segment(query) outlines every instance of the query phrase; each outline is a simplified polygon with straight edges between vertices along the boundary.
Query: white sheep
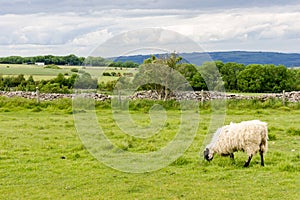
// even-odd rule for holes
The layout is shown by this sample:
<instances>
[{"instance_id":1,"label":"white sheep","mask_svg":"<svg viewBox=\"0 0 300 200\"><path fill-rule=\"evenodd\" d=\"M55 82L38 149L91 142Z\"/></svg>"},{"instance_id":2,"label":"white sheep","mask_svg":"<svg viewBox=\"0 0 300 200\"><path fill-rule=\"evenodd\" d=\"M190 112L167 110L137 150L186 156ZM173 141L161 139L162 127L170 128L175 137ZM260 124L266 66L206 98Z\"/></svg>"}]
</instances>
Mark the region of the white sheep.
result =
<instances>
[{"instance_id":1,"label":"white sheep","mask_svg":"<svg viewBox=\"0 0 300 200\"><path fill-rule=\"evenodd\" d=\"M231 123L230 125L224 126L218 129L215 133L210 144L206 146L204 153L204 158L210 162L213 158L214 154L216 153L222 156L230 156L231 159L234 159L234 152L239 151L244 151L247 153L248 157L247 161L245 162L244 167L248 167L251 160L254 155L258 152L260 153L261 161L261 166L264 166L263 154L267 152L268 146L268 132L267 123L256 120L250 121L244 121L240 123Z\"/></svg>"}]
</instances>

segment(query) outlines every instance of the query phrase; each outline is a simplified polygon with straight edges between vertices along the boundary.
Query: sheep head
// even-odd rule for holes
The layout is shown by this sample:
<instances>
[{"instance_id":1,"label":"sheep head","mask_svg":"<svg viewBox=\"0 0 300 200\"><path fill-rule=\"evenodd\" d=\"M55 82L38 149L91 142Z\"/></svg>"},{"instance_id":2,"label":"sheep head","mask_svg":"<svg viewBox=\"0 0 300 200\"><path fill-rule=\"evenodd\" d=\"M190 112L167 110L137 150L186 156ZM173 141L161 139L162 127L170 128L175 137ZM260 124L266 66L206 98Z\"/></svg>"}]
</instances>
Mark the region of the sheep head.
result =
<instances>
[{"instance_id":1,"label":"sheep head","mask_svg":"<svg viewBox=\"0 0 300 200\"><path fill-rule=\"evenodd\" d=\"M213 158L213 152L208 148L206 148L204 152L204 157L207 161L211 161Z\"/></svg>"}]
</instances>

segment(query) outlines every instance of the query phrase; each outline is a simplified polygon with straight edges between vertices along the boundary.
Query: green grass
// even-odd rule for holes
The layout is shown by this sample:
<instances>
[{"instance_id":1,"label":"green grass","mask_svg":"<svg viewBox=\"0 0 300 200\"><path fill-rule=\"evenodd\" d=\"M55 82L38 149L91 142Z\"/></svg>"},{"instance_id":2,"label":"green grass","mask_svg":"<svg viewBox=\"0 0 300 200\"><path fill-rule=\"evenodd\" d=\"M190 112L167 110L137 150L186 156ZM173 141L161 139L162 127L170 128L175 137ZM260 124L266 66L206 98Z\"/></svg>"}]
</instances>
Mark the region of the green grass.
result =
<instances>
[{"instance_id":1,"label":"green grass","mask_svg":"<svg viewBox=\"0 0 300 200\"><path fill-rule=\"evenodd\" d=\"M62 74L70 72L70 69L66 68L59 69L43 68L46 66L28 65L11 65L5 64L7 65L1 64L0 67L0 74L3 75L18 75L20 74L38 76L55 76L59 74L59 73L63 73Z\"/></svg>"},{"instance_id":2,"label":"green grass","mask_svg":"<svg viewBox=\"0 0 300 200\"><path fill-rule=\"evenodd\" d=\"M240 92L228 92L229 94L233 94L246 96L255 97L266 95L270 94L272 93L254 93ZM276 93L278 93L277 91Z\"/></svg>"},{"instance_id":3,"label":"green grass","mask_svg":"<svg viewBox=\"0 0 300 200\"><path fill-rule=\"evenodd\" d=\"M170 165L158 171L140 174L133 174L121 172L110 168L101 163L91 156L82 143L74 126L74 119L72 113L71 101L67 99L50 102L41 102L38 106L34 101L17 98L9 99L0 96L0 199L290 199L300 199L300 132L300 111L299 104L288 104L283 110L281 105L269 103L271 105L256 102L253 106L245 101L237 102L228 102L225 123L238 122L242 120L257 119L268 122L270 139L269 144L269 150L265 157L265 167L259 166L259 155L254 156L249 168L242 168L247 156L244 152L236 153L234 163L229 158L216 156L212 162L204 162L202 156L202 143L209 126L209 121L211 117L209 104L205 104L200 110L199 128L195 139L184 155ZM119 147L132 152L151 152L164 146L173 138L180 122L180 113L175 102L165 102L168 118L162 131L158 134L146 139L137 139L124 134L113 119L109 102L97 104L96 111L99 123L109 138ZM130 112L133 120L138 124L142 126L150 122L148 110L151 106L151 101L140 101L132 103Z\"/></svg>"},{"instance_id":4,"label":"green grass","mask_svg":"<svg viewBox=\"0 0 300 200\"><path fill-rule=\"evenodd\" d=\"M119 77L106 76L102 76L103 72L107 72L112 73L110 72L121 73L123 76L123 73L130 72L135 73L138 71L134 69L129 69L123 68L121 71L118 67L118 69L102 67L92 67L70 66L57 66L61 69L57 69L45 68L45 66L30 65L14 64L0 64L0 75L5 76L16 76L20 74L24 74L26 79L27 78L31 75L33 76L34 80L48 80L56 77L59 73L71 75L75 73L70 70L74 68L80 69L92 75L92 77L98 79L99 82L105 82L115 80L119 79L117 78Z\"/></svg>"}]
</instances>

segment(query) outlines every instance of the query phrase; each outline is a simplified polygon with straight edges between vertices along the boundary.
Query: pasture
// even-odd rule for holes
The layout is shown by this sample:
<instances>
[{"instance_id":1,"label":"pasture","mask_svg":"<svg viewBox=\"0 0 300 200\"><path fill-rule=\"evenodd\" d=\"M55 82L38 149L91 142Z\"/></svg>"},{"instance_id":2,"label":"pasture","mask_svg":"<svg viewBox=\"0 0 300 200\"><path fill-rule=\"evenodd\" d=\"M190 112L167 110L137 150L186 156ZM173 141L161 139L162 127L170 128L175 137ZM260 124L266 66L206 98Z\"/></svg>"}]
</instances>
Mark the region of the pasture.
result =
<instances>
[{"instance_id":1,"label":"pasture","mask_svg":"<svg viewBox=\"0 0 300 200\"><path fill-rule=\"evenodd\" d=\"M20 74L22 74L27 78L31 75L32 75L34 80L47 80L55 78L59 73L60 73L68 77L72 75L72 74L76 74L76 72L72 72L72 69L76 69L81 70L90 74L94 78L98 79L99 82L106 82L116 80L119 78L116 76L102 76L103 72L114 73L123 75L123 73L129 72L136 73L137 71L138 70L127 68L129 69L125 68L119 69L121 68L114 69L116 68L99 67L77 66L57 66L61 69L57 69L45 68L46 66L29 65L23 64L0 64L0 75L5 76L16 76Z\"/></svg>"},{"instance_id":2,"label":"pasture","mask_svg":"<svg viewBox=\"0 0 300 200\"><path fill-rule=\"evenodd\" d=\"M227 157L216 156L212 162L204 162L201 147L207 131L211 117L211 109L208 103L200 107L200 115L199 126L195 139L184 155L170 165L160 170L153 172L138 174L125 173L109 168L91 156L82 143L75 129L71 100L66 99L49 102L41 102L38 106L35 101L16 98L11 99L0 97L0 199L279 199L300 200L300 104L289 104L284 107L278 102L252 103L248 101L228 101L225 123L236 122L253 119L259 119L268 123L269 127L269 150L265 157L265 168L259 165L259 155L254 156L249 168L242 168L247 156L244 152L236 153L234 163ZM170 103L166 110L168 118L162 133L146 139L136 139L125 135L115 122L113 118L109 102L97 103L96 110L98 121L114 144L125 150L136 152L145 152L154 151L162 147L173 138L180 120L180 112L178 108ZM133 101L130 112L134 120L140 124L149 124L149 102L143 101Z\"/></svg>"}]
</instances>

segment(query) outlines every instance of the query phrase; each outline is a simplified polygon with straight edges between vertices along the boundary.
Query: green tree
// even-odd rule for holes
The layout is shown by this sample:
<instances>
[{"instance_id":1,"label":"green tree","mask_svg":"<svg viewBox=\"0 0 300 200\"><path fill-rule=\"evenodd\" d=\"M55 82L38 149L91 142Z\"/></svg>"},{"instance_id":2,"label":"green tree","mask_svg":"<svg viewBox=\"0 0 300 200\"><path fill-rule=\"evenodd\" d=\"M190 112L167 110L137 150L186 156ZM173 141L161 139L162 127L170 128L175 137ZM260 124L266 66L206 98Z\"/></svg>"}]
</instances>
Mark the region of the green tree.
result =
<instances>
[{"instance_id":1,"label":"green tree","mask_svg":"<svg viewBox=\"0 0 300 200\"><path fill-rule=\"evenodd\" d=\"M56 83L59 84L60 87L67 86L68 86L68 81L64 76L62 73L59 73L56 78L52 80L52 83Z\"/></svg>"},{"instance_id":2,"label":"green tree","mask_svg":"<svg viewBox=\"0 0 300 200\"><path fill-rule=\"evenodd\" d=\"M199 72L197 72L192 78L191 82L191 86L192 86L194 90L198 91L203 90L208 90L207 86L203 78Z\"/></svg>"},{"instance_id":3,"label":"green tree","mask_svg":"<svg viewBox=\"0 0 300 200\"><path fill-rule=\"evenodd\" d=\"M3 91L5 87L4 88L4 84L3 80L4 80L1 74L0 77L0 90L2 90Z\"/></svg>"},{"instance_id":4,"label":"green tree","mask_svg":"<svg viewBox=\"0 0 300 200\"><path fill-rule=\"evenodd\" d=\"M182 57L178 56L176 53L172 53L172 54L159 58L152 56L144 61L144 64L140 66L139 71L135 76L133 81L133 85L139 86L141 90L142 89L149 89L153 90L157 92L160 99L168 100L170 94L170 90L178 89L178 90L182 89L188 85L186 81L185 83L180 75L180 74L177 70L181 63Z\"/></svg>"},{"instance_id":5,"label":"green tree","mask_svg":"<svg viewBox=\"0 0 300 200\"><path fill-rule=\"evenodd\" d=\"M246 66L246 68L238 74L237 79L237 84L238 88L240 91L249 92L262 92L264 81L265 83L264 79L265 71L262 65L258 64L253 64Z\"/></svg>"},{"instance_id":6,"label":"green tree","mask_svg":"<svg viewBox=\"0 0 300 200\"><path fill-rule=\"evenodd\" d=\"M214 62L206 62L202 64L202 65L199 69L201 75L206 83L207 89L215 91L215 90L222 91L224 86L224 82L222 80L221 75L218 70Z\"/></svg>"},{"instance_id":7,"label":"green tree","mask_svg":"<svg viewBox=\"0 0 300 200\"><path fill-rule=\"evenodd\" d=\"M107 59L100 57L96 57L91 56L87 57L84 61L84 65L91 66L106 66L108 65L110 61L106 60Z\"/></svg>"},{"instance_id":8,"label":"green tree","mask_svg":"<svg viewBox=\"0 0 300 200\"><path fill-rule=\"evenodd\" d=\"M237 84L237 77L240 72L245 69L245 66L242 64L240 64L232 62L227 62L229 63L224 64L220 67L218 67L219 70L221 74L222 78L222 79L224 82L224 86L226 89L227 90L236 90L238 89ZM220 66L220 65L221 64L217 65Z\"/></svg>"},{"instance_id":9,"label":"green tree","mask_svg":"<svg viewBox=\"0 0 300 200\"><path fill-rule=\"evenodd\" d=\"M26 82L26 91L35 91L36 89L36 83L33 78L32 75L30 75Z\"/></svg>"},{"instance_id":10,"label":"green tree","mask_svg":"<svg viewBox=\"0 0 300 200\"><path fill-rule=\"evenodd\" d=\"M190 85L191 85L194 90L202 90L202 89L206 90L207 88L205 82L203 78L197 69L197 68L195 65L187 63L183 63L177 67L177 70L188 80Z\"/></svg>"},{"instance_id":11,"label":"green tree","mask_svg":"<svg viewBox=\"0 0 300 200\"><path fill-rule=\"evenodd\" d=\"M83 73L77 76L76 79L74 86L74 88L79 89L96 89L97 87L97 79L93 79L90 74L85 72L86 73Z\"/></svg>"}]
</instances>

